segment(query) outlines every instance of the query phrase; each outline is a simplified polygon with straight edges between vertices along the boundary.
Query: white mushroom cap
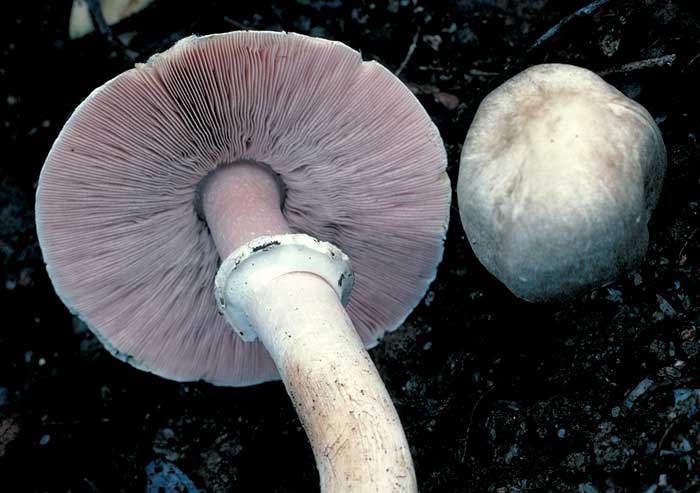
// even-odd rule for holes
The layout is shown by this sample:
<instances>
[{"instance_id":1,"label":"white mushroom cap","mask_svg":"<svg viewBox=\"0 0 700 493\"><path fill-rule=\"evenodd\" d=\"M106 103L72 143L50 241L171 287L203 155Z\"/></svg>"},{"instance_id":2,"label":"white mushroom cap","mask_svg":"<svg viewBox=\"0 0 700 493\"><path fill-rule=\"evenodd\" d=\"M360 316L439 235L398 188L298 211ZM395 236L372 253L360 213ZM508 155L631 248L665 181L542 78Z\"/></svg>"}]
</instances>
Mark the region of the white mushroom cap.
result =
<instances>
[{"instance_id":1,"label":"white mushroom cap","mask_svg":"<svg viewBox=\"0 0 700 493\"><path fill-rule=\"evenodd\" d=\"M648 243L647 223L658 199L666 167L666 153L661 134L653 119L644 108L624 95L591 71L570 65L546 64L532 67L510 79L487 96L478 109L463 146L458 186L458 197L462 222L474 252L484 266L518 296L531 301L542 301L566 296L613 281L621 272L633 269L644 256Z\"/></svg>"}]
</instances>

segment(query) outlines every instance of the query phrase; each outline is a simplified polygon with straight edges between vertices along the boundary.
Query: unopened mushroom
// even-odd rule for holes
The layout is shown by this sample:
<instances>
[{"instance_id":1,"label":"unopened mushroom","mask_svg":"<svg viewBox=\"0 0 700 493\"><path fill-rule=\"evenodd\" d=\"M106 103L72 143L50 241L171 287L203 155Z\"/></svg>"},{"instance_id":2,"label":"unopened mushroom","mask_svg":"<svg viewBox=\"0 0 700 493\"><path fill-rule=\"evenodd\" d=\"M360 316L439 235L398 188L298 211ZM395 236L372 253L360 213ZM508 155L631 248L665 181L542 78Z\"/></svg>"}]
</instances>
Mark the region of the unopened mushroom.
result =
<instances>
[{"instance_id":1,"label":"unopened mushroom","mask_svg":"<svg viewBox=\"0 0 700 493\"><path fill-rule=\"evenodd\" d=\"M644 108L586 69L564 64L546 64L532 67L510 79L487 96L478 109L463 146L457 191L462 223L473 250L483 265L516 295L529 301L543 301L567 297L612 281L621 273L635 268L644 256L648 245L648 221L658 199L666 167L666 153L661 134L654 120Z\"/></svg>"},{"instance_id":2,"label":"unopened mushroom","mask_svg":"<svg viewBox=\"0 0 700 493\"><path fill-rule=\"evenodd\" d=\"M450 200L444 148L436 127L408 89L380 64L362 61L359 54L340 43L283 33L237 32L185 40L98 88L78 107L55 142L42 171L37 192L37 229L47 268L58 295L94 331L113 354L139 368L179 381L203 380L222 385L242 386L282 378L311 441L324 491L416 491L416 482L410 453L399 418L365 347L374 346L384 332L396 329L424 295L442 255Z\"/></svg>"}]
</instances>

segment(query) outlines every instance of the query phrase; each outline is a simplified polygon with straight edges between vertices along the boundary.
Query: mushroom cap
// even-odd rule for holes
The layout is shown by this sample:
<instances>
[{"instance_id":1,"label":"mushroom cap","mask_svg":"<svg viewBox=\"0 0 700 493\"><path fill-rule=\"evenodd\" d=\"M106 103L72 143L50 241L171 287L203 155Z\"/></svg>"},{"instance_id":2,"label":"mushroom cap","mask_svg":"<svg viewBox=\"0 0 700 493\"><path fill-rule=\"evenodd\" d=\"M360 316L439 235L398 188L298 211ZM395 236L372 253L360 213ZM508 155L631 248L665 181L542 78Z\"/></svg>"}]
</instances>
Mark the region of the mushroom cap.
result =
<instances>
[{"instance_id":1,"label":"mushroom cap","mask_svg":"<svg viewBox=\"0 0 700 493\"><path fill-rule=\"evenodd\" d=\"M357 281L346 309L365 344L372 347L385 332L396 329L424 295L442 256L450 200L445 151L437 129L415 97L396 77L376 62L363 62L359 53L340 43L287 33L237 32L185 39L95 90L74 112L51 149L38 182L36 210L38 237L54 288L65 304L87 324L113 354L139 368L183 382L200 379L221 385L248 385L280 378L270 357L261 343L244 343L218 313L213 291L219 256L205 223L197 216L195 194L201 180L220 165L248 160L265 164L280 176L287 190L283 210L292 230L338 245L350 258Z\"/></svg>"},{"instance_id":2,"label":"mushroom cap","mask_svg":"<svg viewBox=\"0 0 700 493\"><path fill-rule=\"evenodd\" d=\"M592 72L572 65L546 64L531 67L507 81L488 95L478 109L463 146L457 190L462 223L476 255L486 268L519 297L533 302L569 297L583 290L603 285L636 266L644 256L648 242L647 224L658 199L666 167L666 153L659 128L647 111Z\"/></svg>"}]
</instances>

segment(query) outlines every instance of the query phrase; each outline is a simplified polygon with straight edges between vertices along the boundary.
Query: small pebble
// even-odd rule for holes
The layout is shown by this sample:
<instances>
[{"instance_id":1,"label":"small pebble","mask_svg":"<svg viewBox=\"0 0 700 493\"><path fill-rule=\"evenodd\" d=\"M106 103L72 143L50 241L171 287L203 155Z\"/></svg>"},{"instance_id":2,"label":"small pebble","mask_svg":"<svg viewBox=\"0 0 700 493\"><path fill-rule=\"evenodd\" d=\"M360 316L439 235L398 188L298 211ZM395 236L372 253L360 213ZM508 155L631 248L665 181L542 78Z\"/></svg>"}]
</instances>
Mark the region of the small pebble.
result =
<instances>
[{"instance_id":1,"label":"small pebble","mask_svg":"<svg viewBox=\"0 0 700 493\"><path fill-rule=\"evenodd\" d=\"M631 391L625 401L625 406L630 409L633 407L635 401L648 390L655 383L650 378L645 378Z\"/></svg>"},{"instance_id":2,"label":"small pebble","mask_svg":"<svg viewBox=\"0 0 700 493\"><path fill-rule=\"evenodd\" d=\"M459 98L453 94L441 91L434 94L434 98L448 110L454 110L459 106L460 102Z\"/></svg>"},{"instance_id":3,"label":"small pebble","mask_svg":"<svg viewBox=\"0 0 700 493\"><path fill-rule=\"evenodd\" d=\"M146 465L147 483L145 493L200 493L200 491L181 469L172 463L160 460L156 460Z\"/></svg>"},{"instance_id":4,"label":"small pebble","mask_svg":"<svg viewBox=\"0 0 700 493\"><path fill-rule=\"evenodd\" d=\"M438 51L442 42L442 39L440 35L429 35L427 34L422 37L423 41L427 43L433 50Z\"/></svg>"},{"instance_id":5,"label":"small pebble","mask_svg":"<svg viewBox=\"0 0 700 493\"><path fill-rule=\"evenodd\" d=\"M622 292L618 290L612 288L608 288L608 294L607 299L610 301L617 303L622 303L623 301Z\"/></svg>"},{"instance_id":6,"label":"small pebble","mask_svg":"<svg viewBox=\"0 0 700 493\"><path fill-rule=\"evenodd\" d=\"M578 487L578 492L581 493L599 493L599 491L593 484L589 483L580 483Z\"/></svg>"},{"instance_id":7,"label":"small pebble","mask_svg":"<svg viewBox=\"0 0 700 493\"><path fill-rule=\"evenodd\" d=\"M657 301L661 310L664 315L671 317L675 316L677 313L676 311L665 298L660 295L656 295Z\"/></svg>"},{"instance_id":8,"label":"small pebble","mask_svg":"<svg viewBox=\"0 0 700 493\"><path fill-rule=\"evenodd\" d=\"M642 276L638 273L636 271L633 275L633 282L635 286L638 286L642 284L643 280Z\"/></svg>"},{"instance_id":9,"label":"small pebble","mask_svg":"<svg viewBox=\"0 0 700 493\"><path fill-rule=\"evenodd\" d=\"M681 388L679 389L675 389L674 392L675 403L676 405L680 402L687 400L692 395L692 391L689 389L685 388Z\"/></svg>"}]
</instances>

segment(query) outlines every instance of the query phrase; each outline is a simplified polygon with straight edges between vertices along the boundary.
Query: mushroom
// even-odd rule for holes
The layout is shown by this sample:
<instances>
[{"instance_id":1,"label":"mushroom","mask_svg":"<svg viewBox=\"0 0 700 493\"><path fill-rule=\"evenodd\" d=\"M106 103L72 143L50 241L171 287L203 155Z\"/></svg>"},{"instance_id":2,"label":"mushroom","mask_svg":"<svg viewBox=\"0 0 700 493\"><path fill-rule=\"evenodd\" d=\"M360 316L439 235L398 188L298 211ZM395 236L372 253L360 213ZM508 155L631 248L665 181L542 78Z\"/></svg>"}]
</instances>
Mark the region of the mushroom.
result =
<instances>
[{"instance_id":1,"label":"mushroom","mask_svg":"<svg viewBox=\"0 0 700 493\"><path fill-rule=\"evenodd\" d=\"M474 252L487 269L517 296L530 301L545 301L570 297L579 292L609 283L621 273L634 269L644 257L648 243L648 222L658 199L666 167L666 153L660 131L647 111L592 72L576 66L561 64L545 64L531 67L507 81L488 95L479 106L463 146L457 190L461 220Z\"/></svg>"},{"instance_id":2,"label":"mushroom","mask_svg":"<svg viewBox=\"0 0 700 493\"><path fill-rule=\"evenodd\" d=\"M411 92L379 63L362 61L358 53L340 43L293 34L266 32L235 32L187 39L97 88L75 111L57 138L43 167L37 191L37 230L47 269L58 295L97 335L111 353L137 367L179 381L203 380L219 385L244 386L282 378L313 447L323 491L417 491L410 450L394 406L365 348L375 345L384 332L396 329L424 295L442 256L450 202L445 151L437 129Z\"/></svg>"}]
</instances>

